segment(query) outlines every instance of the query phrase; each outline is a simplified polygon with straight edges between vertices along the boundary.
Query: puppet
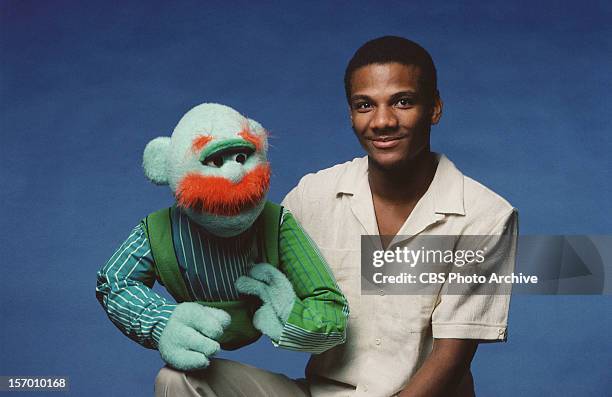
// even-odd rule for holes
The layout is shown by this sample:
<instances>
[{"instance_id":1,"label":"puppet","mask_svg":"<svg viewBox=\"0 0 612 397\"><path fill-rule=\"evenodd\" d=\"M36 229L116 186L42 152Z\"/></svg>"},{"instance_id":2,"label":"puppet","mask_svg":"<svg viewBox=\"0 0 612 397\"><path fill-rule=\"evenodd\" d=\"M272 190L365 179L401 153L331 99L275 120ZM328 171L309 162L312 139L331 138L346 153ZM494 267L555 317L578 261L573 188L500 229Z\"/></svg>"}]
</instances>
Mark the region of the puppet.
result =
<instances>
[{"instance_id":1,"label":"puppet","mask_svg":"<svg viewBox=\"0 0 612 397\"><path fill-rule=\"evenodd\" d=\"M157 185L169 185L176 201L173 206L151 214L138 224L123 244L98 273L96 295L112 322L126 335L146 347L158 349L163 360L174 368L185 370L205 368L213 355L221 349L235 349L253 342L263 333L276 345L289 349L319 353L344 342L348 308L347 303L324 260L312 242L289 212L266 200L270 178L270 168L267 158L267 133L259 123L243 116L233 109L219 104L202 104L187 112L179 122L171 137L154 138L144 149L143 166L146 177ZM163 285L177 302L172 302L151 290L155 280Z\"/></svg>"}]
</instances>

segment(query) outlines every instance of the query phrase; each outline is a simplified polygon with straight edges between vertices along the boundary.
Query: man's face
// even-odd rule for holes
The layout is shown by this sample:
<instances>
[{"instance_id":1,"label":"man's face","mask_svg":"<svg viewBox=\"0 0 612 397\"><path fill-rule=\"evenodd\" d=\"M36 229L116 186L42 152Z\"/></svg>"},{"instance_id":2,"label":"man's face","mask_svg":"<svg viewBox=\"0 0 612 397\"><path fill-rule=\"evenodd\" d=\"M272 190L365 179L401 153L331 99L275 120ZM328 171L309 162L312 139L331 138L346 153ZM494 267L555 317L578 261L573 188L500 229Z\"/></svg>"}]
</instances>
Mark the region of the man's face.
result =
<instances>
[{"instance_id":1,"label":"man's face","mask_svg":"<svg viewBox=\"0 0 612 397\"><path fill-rule=\"evenodd\" d=\"M431 125L437 123L441 114L441 102L437 98L433 105L422 91L419 82L421 71L419 67L412 65L408 66L397 63L367 65L354 71L351 81L350 111L353 128L360 142L373 162L385 169L393 169L429 151L429 134Z\"/></svg>"}]
</instances>

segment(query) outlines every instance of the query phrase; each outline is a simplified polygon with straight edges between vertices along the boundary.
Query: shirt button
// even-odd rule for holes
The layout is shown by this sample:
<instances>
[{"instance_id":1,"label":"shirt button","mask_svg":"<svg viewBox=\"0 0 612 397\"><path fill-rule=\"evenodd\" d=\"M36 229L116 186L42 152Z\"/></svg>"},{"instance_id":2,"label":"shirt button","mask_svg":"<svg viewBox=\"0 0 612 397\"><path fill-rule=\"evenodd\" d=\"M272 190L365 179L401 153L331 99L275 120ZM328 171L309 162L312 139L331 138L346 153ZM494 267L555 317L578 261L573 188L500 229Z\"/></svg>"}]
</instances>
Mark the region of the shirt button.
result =
<instances>
[{"instance_id":1,"label":"shirt button","mask_svg":"<svg viewBox=\"0 0 612 397\"><path fill-rule=\"evenodd\" d=\"M380 295L383 296L385 295L384 290L381 289L380 291Z\"/></svg>"},{"instance_id":2,"label":"shirt button","mask_svg":"<svg viewBox=\"0 0 612 397\"><path fill-rule=\"evenodd\" d=\"M505 334L505 330L500 328L498 331L500 336L504 335Z\"/></svg>"},{"instance_id":3,"label":"shirt button","mask_svg":"<svg viewBox=\"0 0 612 397\"><path fill-rule=\"evenodd\" d=\"M375 344L378 345L382 344L381 343L381 339L379 338L378 338L375 340Z\"/></svg>"}]
</instances>

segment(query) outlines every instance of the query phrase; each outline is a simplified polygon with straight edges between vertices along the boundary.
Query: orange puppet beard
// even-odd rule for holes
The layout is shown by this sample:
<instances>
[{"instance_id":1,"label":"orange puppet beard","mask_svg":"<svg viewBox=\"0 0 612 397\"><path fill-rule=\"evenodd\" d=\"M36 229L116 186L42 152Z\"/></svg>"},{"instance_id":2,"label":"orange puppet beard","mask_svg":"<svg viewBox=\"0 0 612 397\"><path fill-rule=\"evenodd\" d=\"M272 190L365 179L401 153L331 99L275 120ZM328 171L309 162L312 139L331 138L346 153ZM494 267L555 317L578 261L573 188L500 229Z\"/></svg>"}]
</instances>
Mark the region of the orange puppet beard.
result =
<instances>
[{"instance_id":1,"label":"orange puppet beard","mask_svg":"<svg viewBox=\"0 0 612 397\"><path fill-rule=\"evenodd\" d=\"M240 182L234 183L223 177L204 176L194 173L189 174L182 179L177 186L176 195L177 201L180 206L202 212L223 216L235 216L261 202L268 190L270 181L270 169L269 164L261 164L245 175Z\"/></svg>"}]
</instances>

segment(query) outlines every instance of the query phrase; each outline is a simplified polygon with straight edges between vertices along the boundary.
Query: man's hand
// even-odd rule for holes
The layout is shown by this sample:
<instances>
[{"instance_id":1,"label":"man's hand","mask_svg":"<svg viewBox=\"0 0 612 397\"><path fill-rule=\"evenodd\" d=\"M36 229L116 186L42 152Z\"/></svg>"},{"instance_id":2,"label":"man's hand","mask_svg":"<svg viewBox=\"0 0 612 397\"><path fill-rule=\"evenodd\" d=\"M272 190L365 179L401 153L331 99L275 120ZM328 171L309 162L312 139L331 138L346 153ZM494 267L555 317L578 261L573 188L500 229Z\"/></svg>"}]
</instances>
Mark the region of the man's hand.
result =
<instances>
[{"instance_id":1,"label":"man's hand","mask_svg":"<svg viewBox=\"0 0 612 397\"><path fill-rule=\"evenodd\" d=\"M441 396L450 397L470 397L474 395L472 380L469 368L478 344L478 340L456 339L434 339L433 350L423 364L398 397L436 397Z\"/></svg>"},{"instance_id":2,"label":"man's hand","mask_svg":"<svg viewBox=\"0 0 612 397\"><path fill-rule=\"evenodd\" d=\"M243 276L237 279L235 285L238 291L244 294L255 295L259 297L263 303L261 307L256 312L253 318L253 323L255 327L275 341L279 341L285 324L289 318L296 296L291 283L283 273L272 265L265 263L261 263L254 266L249 273L249 276Z\"/></svg>"},{"instance_id":3,"label":"man's hand","mask_svg":"<svg viewBox=\"0 0 612 397\"><path fill-rule=\"evenodd\" d=\"M207 367L210 362L210 357L221 349L217 339L221 337L225 328L230 324L231 318L229 314L222 310L203 306L193 302L186 302L178 305L174 310L159 340L158 349L163 360L172 367L181 370L193 370Z\"/></svg>"}]
</instances>

